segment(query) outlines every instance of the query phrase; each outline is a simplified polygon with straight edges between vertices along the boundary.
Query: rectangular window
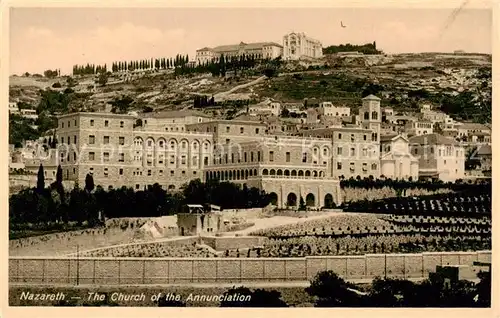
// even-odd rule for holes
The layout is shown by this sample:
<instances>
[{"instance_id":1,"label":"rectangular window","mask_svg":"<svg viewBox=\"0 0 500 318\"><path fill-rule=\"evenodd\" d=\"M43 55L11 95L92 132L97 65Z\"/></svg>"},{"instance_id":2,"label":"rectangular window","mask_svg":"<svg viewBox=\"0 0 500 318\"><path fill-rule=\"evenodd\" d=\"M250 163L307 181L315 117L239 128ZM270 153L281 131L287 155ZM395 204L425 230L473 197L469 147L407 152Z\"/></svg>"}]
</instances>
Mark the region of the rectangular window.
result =
<instances>
[{"instance_id":1,"label":"rectangular window","mask_svg":"<svg viewBox=\"0 0 500 318\"><path fill-rule=\"evenodd\" d=\"M61 122L61 128L64 128L64 122Z\"/></svg>"},{"instance_id":2,"label":"rectangular window","mask_svg":"<svg viewBox=\"0 0 500 318\"><path fill-rule=\"evenodd\" d=\"M355 148L351 148L350 153L351 156L355 156L356 155L355 150Z\"/></svg>"},{"instance_id":3,"label":"rectangular window","mask_svg":"<svg viewBox=\"0 0 500 318\"><path fill-rule=\"evenodd\" d=\"M240 127L240 134L243 134L244 132L244 127Z\"/></svg>"},{"instance_id":4,"label":"rectangular window","mask_svg":"<svg viewBox=\"0 0 500 318\"><path fill-rule=\"evenodd\" d=\"M119 175L123 175L123 168L120 168L119 171Z\"/></svg>"},{"instance_id":5,"label":"rectangular window","mask_svg":"<svg viewBox=\"0 0 500 318\"><path fill-rule=\"evenodd\" d=\"M186 164L186 155L182 155L181 158L181 164L184 165Z\"/></svg>"},{"instance_id":6,"label":"rectangular window","mask_svg":"<svg viewBox=\"0 0 500 318\"><path fill-rule=\"evenodd\" d=\"M257 156L258 156L257 161L260 162L261 160L261 153L262 152L258 151Z\"/></svg>"},{"instance_id":7,"label":"rectangular window","mask_svg":"<svg viewBox=\"0 0 500 318\"><path fill-rule=\"evenodd\" d=\"M124 145L125 143L125 138L123 137L119 137L119 145Z\"/></svg>"},{"instance_id":8,"label":"rectangular window","mask_svg":"<svg viewBox=\"0 0 500 318\"><path fill-rule=\"evenodd\" d=\"M104 162L108 162L109 160L109 152L104 152L103 155L103 160Z\"/></svg>"},{"instance_id":9,"label":"rectangular window","mask_svg":"<svg viewBox=\"0 0 500 318\"><path fill-rule=\"evenodd\" d=\"M354 142L355 141L355 137L354 134L351 134L351 142Z\"/></svg>"},{"instance_id":10,"label":"rectangular window","mask_svg":"<svg viewBox=\"0 0 500 318\"><path fill-rule=\"evenodd\" d=\"M230 132L230 128L228 125L226 128L226 133L229 133Z\"/></svg>"},{"instance_id":11,"label":"rectangular window","mask_svg":"<svg viewBox=\"0 0 500 318\"><path fill-rule=\"evenodd\" d=\"M175 156L173 155L170 156L170 162L169 160L170 164L175 164Z\"/></svg>"},{"instance_id":12,"label":"rectangular window","mask_svg":"<svg viewBox=\"0 0 500 318\"><path fill-rule=\"evenodd\" d=\"M230 143L230 139L226 139L226 144L229 144Z\"/></svg>"},{"instance_id":13,"label":"rectangular window","mask_svg":"<svg viewBox=\"0 0 500 318\"><path fill-rule=\"evenodd\" d=\"M274 153L275 152L271 151L269 153L269 161L272 162L274 161Z\"/></svg>"},{"instance_id":14,"label":"rectangular window","mask_svg":"<svg viewBox=\"0 0 500 318\"><path fill-rule=\"evenodd\" d=\"M290 152L286 152L286 162L290 162L290 158L291 160L290 156Z\"/></svg>"},{"instance_id":15,"label":"rectangular window","mask_svg":"<svg viewBox=\"0 0 500 318\"><path fill-rule=\"evenodd\" d=\"M89 152L89 161L94 161L95 159L95 153L93 152Z\"/></svg>"},{"instance_id":16,"label":"rectangular window","mask_svg":"<svg viewBox=\"0 0 500 318\"><path fill-rule=\"evenodd\" d=\"M338 155L342 155L342 147L337 147L337 153Z\"/></svg>"},{"instance_id":17,"label":"rectangular window","mask_svg":"<svg viewBox=\"0 0 500 318\"><path fill-rule=\"evenodd\" d=\"M70 144L71 142L70 136L68 136L67 139L67 143Z\"/></svg>"},{"instance_id":18,"label":"rectangular window","mask_svg":"<svg viewBox=\"0 0 500 318\"><path fill-rule=\"evenodd\" d=\"M163 170L159 170L159 176L163 176Z\"/></svg>"},{"instance_id":19,"label":"rectangular window","mask_svg":"<svg viewBox=\"0 0 500 318\"><path fill-rule=\"evenodd\" d=\"M94 126L94 120L92 120L94 119L90 120L90 126Z\"/></svg>"},{"instance_id":20,"label":"rectangular window","mask_svg":"<svg viewBox=\"0 0 500 318\"><path fill-rule=\"evenodd\" d=\"M255 130L255 134L259 134L259 128L256 128Z\"/></svg>"},{"instance_id":21,"label":"rectangular window","mask_svg":"<svg viewBox=\"0 0 500 318\"><path fill-rule=\"evenodd\" d=\"M104 136L103 139L103 143L105 144L109 144L110 138L109 136Z\"/></svg>"},{"instance_id":22,"label":"rectangular window","mask_svg":"<svg viewBox=\"0 0 500 318\"><path fill-rule=\"evenodd\" d=\"M76 153L77 152L73 153L73 160L76 161L77 159Z\"/></svg>"},{"instance_id":23,"label":"rectangular window","mask_svg":"<svg viewBox=\"0 0 500 318\"><path fill-rule=\"evenodd\" d=\"M152 174L152 170L148 170L148 176L151 176Z\"/></svg>"},{"instance_id":24,"label":"rectangular window","mask_svg":"<svg viewBox=\"0 0 500 318\"><path fill-rule=\"evenodd\" d=\"M124 153L119 153L119 160L117 161L121 162L124 162Z\"/></svg>"},{"instance_id":25,"label":"rectangular window","mask_svg":"<svg viewBox=\"0 0 500 318\"><path fill-rule=\"evenodd\" d=\"M367 155L367 149L365 148L363 149L362 150L362 154L365 158Z\"/></svg>"},{"instance_id":26,"label":"rectangular window","mask_svg":"<svg viewBox=\"0 0 500 318\"><path fill-rule=\"evenodd\" d=\"M104 125L105 127L109 127L109 121L107 120L105 120Z\"/></svg>"},{"instance_id":27,"label":"rectangular window","mask_svg":"<svg viewBox=\"0 0 500 318\"><path fill-rule=\"evenodd\" d=\"M77 136L74 136L74 142L76 145L77 141Z\"/></svg>"},{"instance_id":28,"label":"rectangular window","mask_svg":"<svg viewBox=\"0 0 500 318\"><path fill-rule=\"evenodd\" d=\"M77 120L74 120L74 125L77 126Z\"/></svg>"},{"instance_id":29,"label":"rectangular window","mask_svg":"<svg viewBox=\"0 0 500 318\"><path fill-rule=\"evenodd\" d=\"M303 153L302 160L303 163L306 163L307 161L307 153Z\"/></svg>"},{"instance_id":30,"label":"rectangular window","mask_svg":"<svg viewBox=\"0 0 500 318\"><path fill-rule=\"evenodd\" d=\"M341 162L337 162L337 169L340 170L342 169L342 163Z\"/></svg>"},{"instance_id":31,"label":"rectangular window","mask_svg":"<svg viewBox=\"0 0 500 318\"><path fill-rule=\"evenodd\" d=\"M120 121L120 128L123 128L124 126L124 122L122 121Z\"/></svg>"},{"instance_id":32,"label":"rectangular window","mask_svg":"<svg viewBox=\"0 0 500 318\"><path fill-rule=\"evenodd\" d=\"M195 155L192 159L192 166L197 166L198 164L198 157L196 156Z\"/></svg>"},{"instance_id":33,"label":"rectangular window","mask_svg":"<svg viewBox=\"0 0 500 318\"><path fill-rule=\"evenodd\" d=\"M367 139L367 135L363 135L363 140L366 141Z\"/></svg>"},{"instance_id":34,"label":"rectangular window","mask_svg":"<svg viewBox=\"0 0 500 318\"><path fill-rule=\"evenodd\" d=\"M342 135L340 132L338 135L338 139L342 139Z\"/></svg>"},{"instance_id":35,"label":"rectangular window","mask_svg":"<svg viewBox=\"0 0 500 318\"><path fill-rule=\"evenodd\" d=\"M108 177L108 168L104 168L104 176L107 177Z\"/></svg>"},{"instance_id":36,"label":"rectangular window","mask_svg":"<svg viewBox=\"0 0 500 318\"><path fill-rule=\"evenodd\" d=\"M68 121L68 128L70 128L70 121Z\"/></svg>"}]
</instances>

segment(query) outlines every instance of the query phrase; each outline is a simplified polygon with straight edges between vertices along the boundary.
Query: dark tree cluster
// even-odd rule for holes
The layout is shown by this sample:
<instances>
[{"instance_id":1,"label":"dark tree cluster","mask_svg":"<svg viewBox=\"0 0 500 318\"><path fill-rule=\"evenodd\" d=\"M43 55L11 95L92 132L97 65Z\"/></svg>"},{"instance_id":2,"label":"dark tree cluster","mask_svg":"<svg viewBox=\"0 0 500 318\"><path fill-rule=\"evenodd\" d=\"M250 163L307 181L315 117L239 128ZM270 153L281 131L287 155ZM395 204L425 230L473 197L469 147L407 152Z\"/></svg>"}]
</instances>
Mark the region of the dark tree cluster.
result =
<instances>
[{"instance_id":1,"label":"dark tree cluster","mask_svg":"<svg viewBox=\"0 0 500 318\"><path fill-rule=\"evenodd\" d=\"M54 70L45 70L44 72L44 76L47 78L54 78L60 76L60 70L58 69Z\"/></svg>"},{"instance_id":2,"label":"dark tree cluster","mask_svg":"<svg viewBox=\"0 0 500 318\"><path fill-rule=\"evenodd\" d=\"M193 107L196 108L202 108L206 107L215 106L215 101L213 95L211 98L207 98L209 97L205 95L203 96L198 96L198 95L194 97L194 103Z\"/></svg>"},{"instance_id":3,"label":"dark tree cluster","mask_svg":"<svg viewBox=\"0 0 500 318\"><path fill-rule=\"evenodd\" d=\"M160 185L156 183L138 191L125 187L105 190L94 182L92 175L87 174L84 188L80 189L77 184L70 192L65 192L62 183L62 168L58 168L56 181L47 188L45 184L44 167L40 165L36 188L28 189L12 195L9 200L9 220L11 224L11 229L18 229L29 224L38 224L53 225L57 223L62 224L73 222L80 224L86 222L90 227L99 224L99 215L110 218L129 217L153 217L176 214L183 204L194 203L206 204L210 203L219 205L223 208L242 208L261 207L268 204L267 195L255 188L240 188L237 184L212 182L205 184L198 179L185 185L182 192L165 191Z\"/></svg>"},{"instance_id":4,"label":"dark tree cluster","mask_svg":"<svg viewBox=\"0 0 500 318\"><path fill-rule=\"evenodd\" d=\"M92 75L96 74L107 73L107 66L106 64L102 65L88 64L84 65L74 65L73 68L73 75Z\"/></svg>"},{"instance_id":5,"label":"dark tree cluster","mask_svg":"<svg viewBox=\"0 0 500 318\"><path fill-rule=\"evenodd\" d=\"M383 52L381 51L376 49L376 42L374 41L373 43L369 43L362 45L356 45L348 43L347 44L333 45L323 48L323 54L333 54L341 52L354 52L356 51L365 54L380 54Z\"/></svg>"},{"instance_id":6,"label":"dark tree cluster","mask_svg":"<svg viewBox=\"0 0 500 318\"><path fill-rule=\"evenodd\" d=\"M414 282L402 279L382 278L375 278L367 291L359 290L359 287L347 282L332 271L325 271L317 274L306 291L311 296L315 298L315 307L436 307L469 307L473 308L484 307L489 307L491 303L491 272L480 272L477 277L481 280L478 284L465 280L453 280L447 285L443 277L435 275L421 282Z\"/></svg>"},{"instance_id":7,"label":"dark tree cluster","mask_svg":"<svg viewBox=\"0 0 500 318\"><path fill-rule=\"evenodd\" d=\"M112 63L112 72L132 71L137 70L149 70L154 69L158 70L163 69L170 69L186 65L189 61L189 56L177 54L175 58L156 58L146 59L131 61L116 61Z\"/></svg>"}]
</instances>

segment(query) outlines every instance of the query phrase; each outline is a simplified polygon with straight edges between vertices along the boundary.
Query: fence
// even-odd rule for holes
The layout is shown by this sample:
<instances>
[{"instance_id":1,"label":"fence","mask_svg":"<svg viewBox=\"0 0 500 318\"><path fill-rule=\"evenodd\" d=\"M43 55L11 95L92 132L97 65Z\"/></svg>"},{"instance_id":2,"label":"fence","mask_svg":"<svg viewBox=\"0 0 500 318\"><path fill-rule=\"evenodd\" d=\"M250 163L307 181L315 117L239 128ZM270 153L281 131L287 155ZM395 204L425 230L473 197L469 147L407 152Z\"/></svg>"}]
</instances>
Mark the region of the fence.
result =
<instances>
[{"instance_id":1,"label":"fence","mask_svg":"<svg viewBox=\"0 0 500 318\"><path fill-rule=\"evenodd\" d=\"M427 277L429 273L435 271L437 265L471 265L474 261L491 262L491 251L479 251L477 252L452 252L409 254L371 254L360 256L329 256L294 258L76 258L10 257L9 262L9 283L64 284L74 285L83 284L116 285L129 284L213 283L230 283L264 281L270 282L289 281L310 281L319 271L332 270L345 279L372 279L376 276L398 278L418 278Z\"/></svg>"}]
</instances>

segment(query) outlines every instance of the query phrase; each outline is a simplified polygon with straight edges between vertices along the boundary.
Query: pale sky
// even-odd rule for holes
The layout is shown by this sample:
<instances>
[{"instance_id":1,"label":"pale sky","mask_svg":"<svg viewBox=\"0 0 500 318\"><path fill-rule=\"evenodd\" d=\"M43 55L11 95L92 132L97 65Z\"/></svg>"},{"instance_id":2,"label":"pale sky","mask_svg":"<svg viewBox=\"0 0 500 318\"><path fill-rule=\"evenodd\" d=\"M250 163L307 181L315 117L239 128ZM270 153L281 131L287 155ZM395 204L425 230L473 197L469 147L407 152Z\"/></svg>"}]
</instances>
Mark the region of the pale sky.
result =
<instances>
[{"instance_id":1,"label":"pale sky","mask_svg":"<svg viewBox=\"0 0 500 318\"><path fill-rule=\"evenodd\" d=\"M230 44L270 41L282 44L283 35L292 31L301 32L322 42L324 46L347 43L360 44L376 41L377 47L387 53L426 52L451 52L455 50L491 54L492 24L491 9L462 9L453 20L453 9L412 9L355 8L348 9L330 8L108 8L10 8L10 74L41 73L45 70L60 68L63 75L71 73L73 64L107 63L109 68L114 60L132 60L156 57L174 57L177 53L189 55L192 60L198 48ZM348 27L341 29L340 20Z\"/></svg>"}]
</instances>

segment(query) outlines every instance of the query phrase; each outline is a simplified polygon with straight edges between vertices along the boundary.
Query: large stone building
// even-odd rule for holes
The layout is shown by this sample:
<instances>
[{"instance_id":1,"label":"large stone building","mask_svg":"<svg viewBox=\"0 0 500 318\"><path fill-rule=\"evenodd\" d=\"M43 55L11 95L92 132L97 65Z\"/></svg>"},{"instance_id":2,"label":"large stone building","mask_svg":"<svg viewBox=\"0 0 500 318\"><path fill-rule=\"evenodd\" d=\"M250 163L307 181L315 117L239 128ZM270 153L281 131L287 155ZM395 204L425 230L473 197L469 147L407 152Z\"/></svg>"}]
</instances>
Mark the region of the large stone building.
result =
<instances>
[{"instance_id":1,"label":"large stone building","mask_svg":"<svg viewBox=\"0 0 500 318\"><path fill-rule=\"evenodd\" d=\"M205 64L217 59L222 55L226 57L236 57L245 55L248 56L253 56L257 59L273 59L282 55L283 47L276 43L270 42L246 43L242 42L240 44L219 46L212 48L206 47L196 51L196 62L199 64Z\"/></svg>"},{"instance_id":2,"label":"large stone building","mask_svg":"<svg viewBox=\"0 0 500 318\"><path fill-rule=\"evenodd\" d=\"M58 148L59 156L59 162L62 166L64 179L77 181L82 185L88 172L92 173L96 184L106 187L114 187L129 186L139 189L157 182L166 189L177 189L189 180L201 177L204 166L208 165L213 147L213 135L208 133L190 133L185 131L185 127L180 127L179 131L170 129L174 125L168 117L163 126L159 122L160 118L155 118L155 124L150 126L151 116L139 118L129 115L102 113L74 113L59 116L57 134L59 142Z\"/></svg>"},{"instance_id":3,"label":"large stone building","mask_svg":"<svg viewBox=\"0 0 500 318\"><path fill-rule=\"evenodd\" d=\"M409 139L411 150L411 154L419 160L419 178L438 179L445 181L453 181L464 178L465 172L465 149L459 145L456 141L438 134L415 136Z\"/></svg>"},{"instance_id":4,"label":"large stone building","mask_svg":"<svg viewBox=\"0 0 500 318\"><path fill-rule=\"evenodd\" d=\"M201 113L188 111L128 115L105 113L74 113L59 116L57 132L58 149L55 156L56 162L47 162L52 172L61 163L64 179L84 184L86 174L92 173L96 184L105 187L119 187L124 186L142 189L157 182L165 189L176 190L193 179L217 179L256 187L273 194L273 200L278 207L298 207L301 196L310 208L328 207L341 202L339 183L341 177L379 177L383 175L390 178L429 177L447 181L464 177L464 149L451 139L435 134L422 135L409 139L397 133L381 137L381 111L379 98L371 95L363 98L356 121L335 125L305 124L306 119L297 119L305 122L291 123L290 132L281 121L275 130L270 121L252 120L214 120ZM427 150L429 144L434 146L433 150Z\"/></svg>"},{"instance_id":5,"label":"large stone building","mask_svg":"<svg viewBox=\"0 0 500 318\"><path fill-rule=\"evenodd\" d=\"M323 102L319 104L319 114L324 116L327 117L347 117L351 115L349 107L335 106L330 102Z\"/></svg>"},{"instance_id":6,"label":"large stone building","mask_svg":"<svg viewBox=\"0 0 500 318\"><path fill-rule=\"evenodd\" d=\"M359 110L360 124L340 127L333 127L307 130L302 133L305 136L310 136L328 138L331 140L333 146L332 161L332 175L338 177L367 177L372 176L376 178L380 176L380 144L381 120L380 99L372 95L370 95L362 99L362 105Z\"/></svg>"},{"instance_id":7,"label":"large stone building","mask_svg":"<svg viewBox=\"0 0 500 318\"><path fill-rule=\"evenodd\" d=\"M301 197L309 208L331 207L341 202L339 179L332 175L331 162L332 147L331 140L326 138L306 138L283 136L268 136L258 140L243 142L236 144L227 144L218 152L214 154L214 164L205 169L205 179L215 179L237 183L259 188L271 194L272 203L281 208L298 208Z\"/></svg>"},{"instance_id":8,"label":"large stone building","mask_svg":"<svg viewBox=\"0 0 500 318\"><path fill-rule=\"evenodd\" d=\"M320 41L314 39L307 36L303 33L297 33L293 32L288 34L283 37L283 58L286 60L297 60L301 58L320 58L323 56L322 49L322 45Z\"/></svg>"}]
</instances>

